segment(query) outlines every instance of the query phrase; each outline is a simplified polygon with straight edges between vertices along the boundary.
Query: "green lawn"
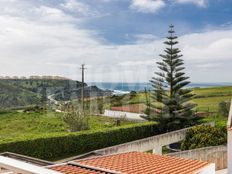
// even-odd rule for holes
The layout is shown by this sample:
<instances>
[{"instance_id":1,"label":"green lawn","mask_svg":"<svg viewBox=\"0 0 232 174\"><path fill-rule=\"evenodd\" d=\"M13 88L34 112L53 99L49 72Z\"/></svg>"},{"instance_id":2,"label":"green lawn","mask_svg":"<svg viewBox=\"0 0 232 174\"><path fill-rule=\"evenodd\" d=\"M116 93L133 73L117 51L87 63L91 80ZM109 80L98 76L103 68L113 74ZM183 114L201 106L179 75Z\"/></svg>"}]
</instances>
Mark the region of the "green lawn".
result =
<instances>
[{"instance_id":1,"label":"green lawn","mask_svg":"<svg viewBox=\"0 0 232 174\"><path fill-rule=\"evenodd\" d=\"M50 112L46 113L29 113L17 112L13 112L11 113L1 113L0 116L1 121L0 122L0 138L2 139L7 138L11 138L28 134L40 134L44 133L61 132L66 132L68 129L68 127L62 118L63 114L61 113ZM89 125L90 123L90 129L94 129L94 130L113 127L117 125L115 125L115 121L114 119L98 116L90 116ZM128 124L133 124L133 122L125 121L121 124L123 125Z\"/></svg>"},{"instance_id":2,"label":"green lawn","mask_svg":"<svg viewBox=\"0 0 232 174\"><path fill-rule=\"evenodd\" d=\"M213 97L201 98L197 98L193 100L198 106L199 111L200 110L204 110L208 108L209 108L209 111L212 112L217 112L218 110L218 106L220 102L224 101L228 101L232 99L232 96L222 96L220 97Z\"/></svg>"},{"instance_id":3,"label":"green lawn","mask_svg":"<svg viewBox=\"0 0 232 174\"><path fill-rule=\"evenodd\" d=\"M195 88L193 89L193 93L197 95L197 97L208 97L219 96L223 96L227 95L228 96L232 96L232 87L230 86L226 87L217 87L201 88Z\"/></svg>"},{"instance_id":4,"label":"green lawn","mask_svg":"<svg viewBox=\"0 0 232 174\"><path fill-rule=\"evenodd\" d=\"M208 108L210 112L217 112L219 103L223 101L227 101L231 99L232 99L232 86L228 86L230 87L218 87L200 88L195 88L193 89L193 93L197 95L193 101L198 105L198 110L208 110ZM125 104L138 103L146 103L146 99L145 94L144 92L139 92L136 96L131 99L127 99L127 103ZM126 101L126 97L124 97L125 99ZM123 105L125 103L124 101Z\"/></svg>"}]
</instances>

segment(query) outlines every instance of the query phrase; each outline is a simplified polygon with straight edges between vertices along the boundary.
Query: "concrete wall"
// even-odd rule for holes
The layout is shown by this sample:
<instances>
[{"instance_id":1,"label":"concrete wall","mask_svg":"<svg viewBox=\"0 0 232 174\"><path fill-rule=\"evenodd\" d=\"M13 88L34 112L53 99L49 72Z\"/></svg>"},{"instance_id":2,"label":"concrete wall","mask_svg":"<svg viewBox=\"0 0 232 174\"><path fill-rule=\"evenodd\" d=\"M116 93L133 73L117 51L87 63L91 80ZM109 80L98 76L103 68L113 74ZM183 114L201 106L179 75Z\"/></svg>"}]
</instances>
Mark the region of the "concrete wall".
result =
<instances>
[{"instance_id":1,"label":"concrete wall","mask_svg":"<svg viewBox=\"0 0 232 174\"><path fill-rule=\"evenodd\" d=\"M232 174L232 102L231 100L231 105L229 114L228 119L227 127L228 131L228 145L227 143L228 149L228 174Z\"/></svg>"},{"instance_id":2,"label":"concrete wall","mask_svg":"<svg viewBox=\"0 0 232 174\"><path fill-rule=\"evenodd\" d=\"M167 133L150 137L134 141L106 148L95 151L96 153L106 155L112 154L129 152L134 151L143 152L151 150L153 150L153 152L158 154L162 154L162 147L173 143L178 142L184 139L186 135L186 133L189 128L185 128L187 129L182 129L180 130Z\"/></svg>"},{"instance_id":3,"label":"concrete wall","mask_svg":"<svg viewBox=\"0 0 232 174\"><path fill-rule=\"evenodd\" d=\"M227 168L227 147L225 146L214 146L210 147L191 150L174 153L168 154L168 156L172 156L189 159L193 159L210 162L211 163L215 163L216 165L216 170L219 170Z\"/></svg>"},{"instance_id":4,"label":"concrete wall","mask_svg":"<svg viewBox=\"0 0 232 174\"><path fill-rule=\"evenodd\" d=\"M232 172L232 130L228 130L228 145L227 143L228 149L228 174L231 174Z\"/></svg>"},{"instance_id":5,"label":"concrete wall","mask_svg":"<svg viewBox=\"0 0 232 174\"><path fill-rule=\"evenodd\" d=\"M105 110L104 112L104 116L115 118L125 118L129 120L140 121L145 121L142 117L141 119L141 115L145 115L144 114L134 113L129 112L117 111L109 110Z\"/></svg>"},{"instance_id":6,"label":"concrete wall","mask_svg":"<svg viewBox=\"0 0 232 174\"><path fill-rule=\"evenodd\" d=\"M215 174L215 164L211 164L205 167L199 171L198 171L193 174Z\"/></svg>"},{"instance_id":7,"label":"concrete wall","mask_svg":"<svg viewBox=\"0 0 232 174\"><path fill-rule=\"evenodd\" d=\"M187 128L171 132L146 138L137 140L122 144L101 149L94 151L95 153L103 155L108 155L112 154L129 152L133 151L144 152L148 151L153 150L153 153L160 154L162 154L162 148L163 146L171 144L182 141L185 138L187 130L191 129L193 127L188 127L190 128ZM214 122L209 123L205 124L206 125L214 126Z\"/></svg>"}]
</instances>

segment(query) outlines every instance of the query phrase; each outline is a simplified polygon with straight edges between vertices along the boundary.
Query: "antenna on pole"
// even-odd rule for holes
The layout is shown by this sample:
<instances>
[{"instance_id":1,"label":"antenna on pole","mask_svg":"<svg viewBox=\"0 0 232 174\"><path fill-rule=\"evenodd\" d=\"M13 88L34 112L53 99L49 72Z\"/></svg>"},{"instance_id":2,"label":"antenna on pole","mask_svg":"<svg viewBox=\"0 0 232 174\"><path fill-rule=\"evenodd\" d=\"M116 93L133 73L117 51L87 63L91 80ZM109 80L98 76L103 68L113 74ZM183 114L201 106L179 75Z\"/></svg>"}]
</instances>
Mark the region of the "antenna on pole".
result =
<instances>
[{"instance_id":1,"label":"antenna on pole","mask_svg":"<svg viewBox=\"0 0 232 174\"><path fill-rule=\"evenodd\" d=\"M82 70L82 85L81 94L81 98L82 112L84 112L84 85L85 87L84 82L85 84L84 79L84 72L86 68L85 69L85 64L82 64L80 69Z\"/></svg>"}]
</instances>

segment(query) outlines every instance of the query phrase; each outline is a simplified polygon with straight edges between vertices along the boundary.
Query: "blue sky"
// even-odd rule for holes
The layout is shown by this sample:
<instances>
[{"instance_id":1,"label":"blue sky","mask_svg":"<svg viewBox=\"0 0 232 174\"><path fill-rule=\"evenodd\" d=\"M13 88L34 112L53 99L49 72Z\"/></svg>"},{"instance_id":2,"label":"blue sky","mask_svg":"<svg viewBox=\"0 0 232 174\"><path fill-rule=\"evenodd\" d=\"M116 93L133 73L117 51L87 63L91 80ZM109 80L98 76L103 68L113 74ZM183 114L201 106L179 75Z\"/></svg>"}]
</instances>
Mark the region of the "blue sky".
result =
<instances>
[{"instance_id":1,"label":"blue sky","mask_svg":"<svg viewBox=\"0 0 232 174\"><path fill-rule=\"evenodd\" d=\"M87 3L92 6L103 14L105 13L106 15L100 18L89 19L84 22L83 27L87 29L95 30L110 43L116 44L129 43L134 43L136 40L136 35L150 34L158 37L159 38L165 37L167 28L168 25L172 23L176 25L176 29L179 35L187 34L194 32L203 32L210 29L215 28L223 29L230 26L230 22L232 18L232 1L227 0L220 0L198 1L203 3L203 5L195 3L193 3L195 0L186 1L186 3L178 3L174 0L170 0L162 1L166 3L164 7L159 7L161 8L156 10L148 9L144 8L142 12L138 7L131 8L131 0L112 0L105 3L99 4L99 0L86 0L81 2Z\"/></svg>"},{"instance_id":2,"label":"blue sky","mask_svg":"<svg viewBox=\"0 0 232 174\"><path fill-rule=\"evenodd\" d=\"M190 77L192 82L231 82L232 78L230 74L232 63L232 1L228 0L0 0L0 39L2 44L0 44L0 61L2 66L0 69L0 74L4 76L9 75L27 76L34 75L55 75L66 76L75 79L81 79L79 67L83 62L87 65L86 77L87 81L104 82L146 82L153 76L153 72L157 70L155 62L160 60L158 55L163 52L164 47L163 42L167 34L168 26L174 24L180 42L179 47L184 55L186 68L186 72Z\"/></svg>"}]
</instances>

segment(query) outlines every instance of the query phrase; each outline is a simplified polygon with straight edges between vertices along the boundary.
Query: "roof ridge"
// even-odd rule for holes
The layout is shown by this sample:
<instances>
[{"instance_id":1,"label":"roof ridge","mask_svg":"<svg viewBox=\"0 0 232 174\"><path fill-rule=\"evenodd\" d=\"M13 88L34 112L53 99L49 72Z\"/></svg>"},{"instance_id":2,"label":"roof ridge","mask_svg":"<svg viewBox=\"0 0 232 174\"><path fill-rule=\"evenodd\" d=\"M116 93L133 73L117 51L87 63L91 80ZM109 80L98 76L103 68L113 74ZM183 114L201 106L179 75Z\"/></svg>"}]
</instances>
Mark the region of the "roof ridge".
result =
<instances>
[{"instance_id":1,"label":"roof ridge","mask_svg":"<svg viewBox=\"0 0 232 174\"><path fill-rule=\"evenodd\" d=\"M83 168L93 170L95 171L104 172L108 174L126 174L121 172L111 170L98 167L95 167L87 165L81 164L77 162L75 162L71 161L73 162L68 162L67 164L80 167Z\"/></svg>"},{"instance_id":2,"label":"roof ridge","mask_svg":"<svg viewBox=\"0 0 232 174\"><path fill-rule=\"evenodd\" d=\"M72 160L75 162L83 162L87 160L91 160L96 159L107 157L115 156L123 154L137 153L141 153L143 152L132 151L128 152L122 152L118 153L106 154L99 154L101 153L97 154L98 156L87 157L87 158ZM157 155L159 154L154 154ZM161 156L163 155L158 155Z\"/></svg>"}]
</instances>

